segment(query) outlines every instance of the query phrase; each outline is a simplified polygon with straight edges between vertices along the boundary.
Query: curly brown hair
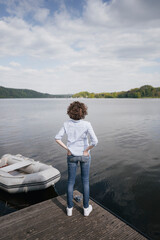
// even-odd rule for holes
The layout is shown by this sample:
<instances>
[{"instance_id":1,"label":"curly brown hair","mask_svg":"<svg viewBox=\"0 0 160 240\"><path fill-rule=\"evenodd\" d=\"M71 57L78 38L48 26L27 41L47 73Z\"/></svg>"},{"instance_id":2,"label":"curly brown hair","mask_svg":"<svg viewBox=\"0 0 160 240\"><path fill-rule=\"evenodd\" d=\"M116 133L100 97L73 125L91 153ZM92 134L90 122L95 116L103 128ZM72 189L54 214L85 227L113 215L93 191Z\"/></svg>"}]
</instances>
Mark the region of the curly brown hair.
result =
<instances>
[{"instance_id":1,"label":"curly brown hair","mask_svg":"<svg viewBox=\"0 0 160 240\"><path fill-rule=\"evenodd\" d=\"M77 120L84 119L87 114L88 114L87 110L87 106L85 104L78 101L74 101L74 102L70 104L67 110L67 113L71 119Z\"/></svg>"}]
</instances>

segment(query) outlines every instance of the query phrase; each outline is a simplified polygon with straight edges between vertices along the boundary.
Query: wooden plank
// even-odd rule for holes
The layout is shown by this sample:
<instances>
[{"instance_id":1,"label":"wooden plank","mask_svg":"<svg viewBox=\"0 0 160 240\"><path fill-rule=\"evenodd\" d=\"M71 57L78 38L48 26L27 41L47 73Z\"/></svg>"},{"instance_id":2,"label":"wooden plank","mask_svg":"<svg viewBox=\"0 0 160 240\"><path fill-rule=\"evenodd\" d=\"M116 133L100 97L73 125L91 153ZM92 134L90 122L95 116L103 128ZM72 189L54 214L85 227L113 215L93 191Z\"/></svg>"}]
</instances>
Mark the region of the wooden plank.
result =
<instances>
[{"instance_id":1,"label":"wooden plank","mask_svg":"<svg viewBox=\"0 0 160 240\"><path fill-rule=\"evenodd\" d=\"M20 169L21 168L28 166L32 164L32 162L26 161L21 161L23 162L18 162L7 166L0 169L5 172L9 172Z\"/></svg>"},{"instance_id":2,"label":"wooden plank","mask_svg":"<svg viewBox=\"0 0 160 240\"><path fill-rule=\"evenodd\" d=\"M18 211L2 217L0 219L0 239L5 240L13 239L16 240L24 239L33 240L48 240L52 239L61 240L65 239L70 240L91 240L102 240L106 239L115 240L143 240L147 239L116 217L91 200L90 201L93 207L93 210L88 218L83 216L82 201L80 203L74 202L73 216L69 218L66 214L66 196L62 195L52 199L39 203ZM74 195L81 194L77 191L74 191Z\"/></svg>"}]
</instances>

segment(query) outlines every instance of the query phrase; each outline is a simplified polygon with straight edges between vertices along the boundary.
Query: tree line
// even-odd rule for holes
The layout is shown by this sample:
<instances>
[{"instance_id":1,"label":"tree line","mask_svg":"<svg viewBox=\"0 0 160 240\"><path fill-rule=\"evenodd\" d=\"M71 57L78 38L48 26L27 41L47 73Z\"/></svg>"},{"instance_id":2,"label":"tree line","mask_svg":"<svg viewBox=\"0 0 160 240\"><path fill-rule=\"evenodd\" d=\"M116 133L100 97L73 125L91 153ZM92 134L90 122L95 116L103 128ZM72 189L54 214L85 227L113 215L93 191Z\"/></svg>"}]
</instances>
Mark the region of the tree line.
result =
<instances>
[{"instance_id":1,"label":"tree line","mask_svg":"<svg viewBox=\"0 0 160 240\"><path fill-rule=\"evenodd\" d=\"M41 93L33 90L23 89L18 89L10 88L0 87L0 98L68 98L72 96L72 94L58 94L54 95L45 93Z\"/></svg>"},{"instance_id":2,"label":"tree line","mask_svg":"<svg viewBox=\"0 0 160 240\"><path fill-rule=\"evenodd\" d=\"M160 98L160 87L156 88L153 87L149 85L145 85L139 88L135 88L128 91L115 92L107 93L109 92L95 93L90 93L86 91L81 92L77 93L72 96L74 98L148 98Z\"/></svg>"},{"instance_id":3,"label":"tree line","mask_svg":"<svg viewBox=\"0 0 160 240\"><path fill-rule=\"evenodd\" d=\"M16 89L10 88L0 87L0 98L72 98L120 98L160 98L160 87L156 88L153 87L149 85L145 85L139 88L135 88L128 91L115 92L107 93L109 92L95 93L90 93L86 91L84 91L74 94L58 94L52 95L54 94L41 93L33 90L23 89Z\"/></svg>"}]
</instances>

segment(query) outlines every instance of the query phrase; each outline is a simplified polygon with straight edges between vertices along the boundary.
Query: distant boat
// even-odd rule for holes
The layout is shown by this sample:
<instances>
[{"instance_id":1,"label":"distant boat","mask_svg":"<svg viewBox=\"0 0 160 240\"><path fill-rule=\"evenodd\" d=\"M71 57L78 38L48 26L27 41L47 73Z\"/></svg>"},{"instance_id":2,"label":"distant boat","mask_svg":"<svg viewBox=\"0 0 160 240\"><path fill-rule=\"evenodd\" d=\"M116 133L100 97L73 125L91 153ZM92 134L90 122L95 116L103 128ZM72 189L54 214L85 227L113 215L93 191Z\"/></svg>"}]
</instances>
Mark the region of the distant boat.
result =
<instances>
[{"instance_id":1,"label":"distant boat","mask_svg":"<svg viewBox=\"0 0 160 240\"><path fill-rule=\"evenodd\" d=\"M0 189L2 189L10 193L26 192L31 191L39 190L47 188L59 181L59 180L61 176L59 171L55 168L50 165L44 164L29 158L27 158L19 154L16 155L6 154L0 159Z\"/></svg>"}]
</instances>

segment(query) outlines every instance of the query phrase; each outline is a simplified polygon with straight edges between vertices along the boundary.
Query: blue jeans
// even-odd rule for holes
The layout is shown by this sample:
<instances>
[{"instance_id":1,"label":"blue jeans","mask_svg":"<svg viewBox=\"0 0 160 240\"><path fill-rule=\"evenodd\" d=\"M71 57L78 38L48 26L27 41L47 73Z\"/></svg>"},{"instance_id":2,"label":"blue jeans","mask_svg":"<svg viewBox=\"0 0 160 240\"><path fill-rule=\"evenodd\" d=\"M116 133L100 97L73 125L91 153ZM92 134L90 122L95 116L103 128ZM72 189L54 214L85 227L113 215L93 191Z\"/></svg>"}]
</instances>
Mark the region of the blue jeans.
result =
<instances>
[{"instance_id":1,"label":"blue jeans","mask_svg":"<svg viewBox=\"0 0 160 240\"><path fill-rule=\"evenodd\" d=\"M68 168L68 177L67 196L67 202L68 208L72 208L73 206L73 190L75 182L76 176L76 172L78 164L78 162L80 162L81 172L81 177L83 188L83 206L84 208L88 208L89 206L89 173L91 160L91 156L77 156L69 155L67 156Z\"/></svg>"}]
</instances>

